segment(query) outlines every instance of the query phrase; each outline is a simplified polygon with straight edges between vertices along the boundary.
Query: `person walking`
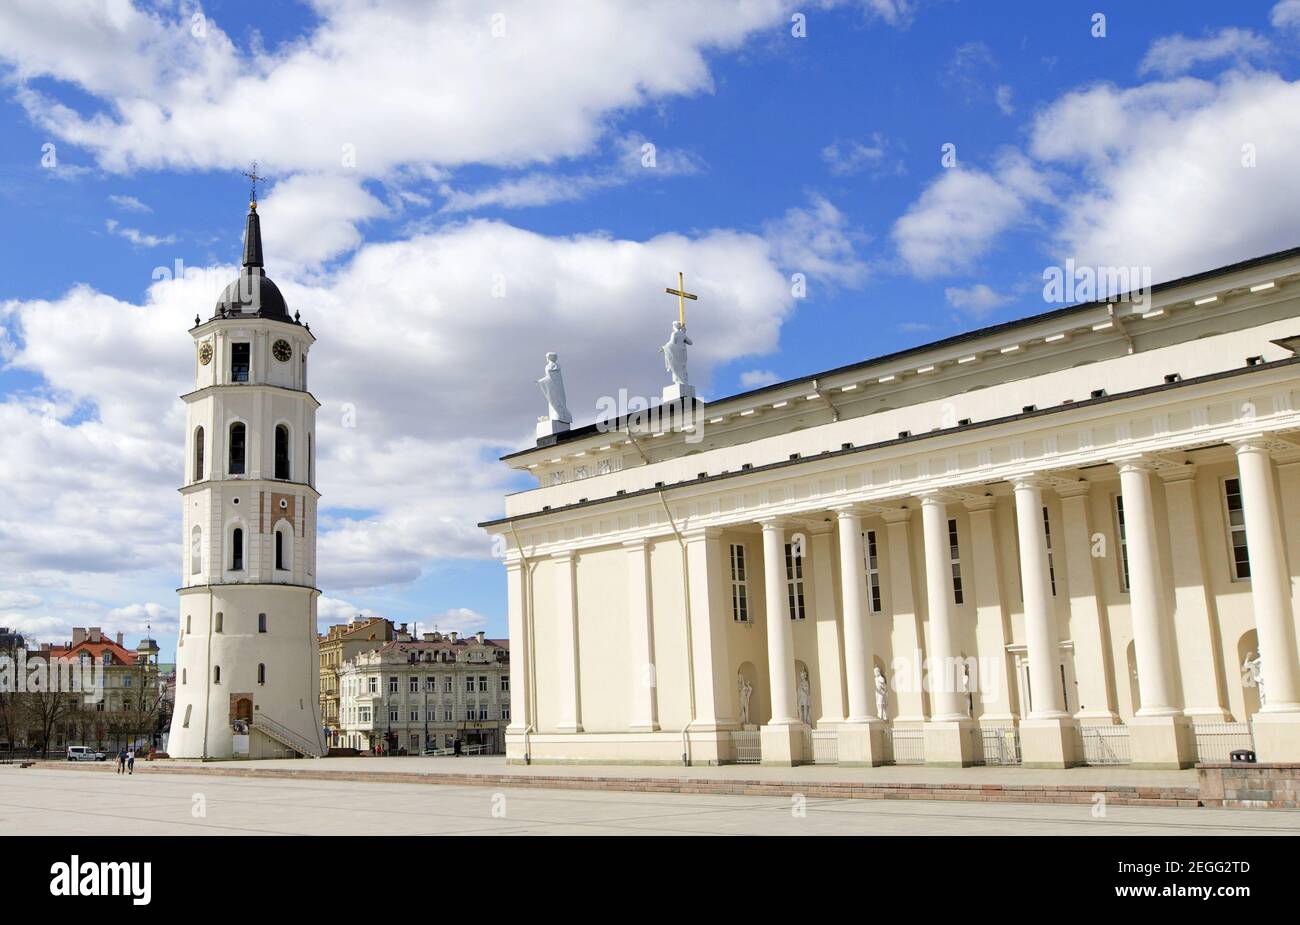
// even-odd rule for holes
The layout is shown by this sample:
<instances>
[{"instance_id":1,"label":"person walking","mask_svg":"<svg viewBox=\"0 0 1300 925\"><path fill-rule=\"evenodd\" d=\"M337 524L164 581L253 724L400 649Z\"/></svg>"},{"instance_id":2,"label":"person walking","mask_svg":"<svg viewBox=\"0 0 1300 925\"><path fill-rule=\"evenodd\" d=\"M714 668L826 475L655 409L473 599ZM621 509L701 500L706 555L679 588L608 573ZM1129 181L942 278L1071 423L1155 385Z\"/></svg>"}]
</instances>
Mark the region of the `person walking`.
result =
<instances>
[{"instance_id":1,"label":"person walking","mask_svg":"<svg viewBox=\"0 0 1300 925\"><path fill-rule=\"evenodd\" d=\"M135 750L133 749L127 753L127 764L128 774L133 775L133 771L135 760Z\"/></svg>"},{"instance_id":2,"label":"person walking","mask_svg":"<svg viewBox=\"0 0 1300 925\"><path fill-rule=\"evenodd\" d=\"M125 771L127 757L125 748L120 748L117 758L117 773L122 775Z\"/></svg>"}]
</instances>

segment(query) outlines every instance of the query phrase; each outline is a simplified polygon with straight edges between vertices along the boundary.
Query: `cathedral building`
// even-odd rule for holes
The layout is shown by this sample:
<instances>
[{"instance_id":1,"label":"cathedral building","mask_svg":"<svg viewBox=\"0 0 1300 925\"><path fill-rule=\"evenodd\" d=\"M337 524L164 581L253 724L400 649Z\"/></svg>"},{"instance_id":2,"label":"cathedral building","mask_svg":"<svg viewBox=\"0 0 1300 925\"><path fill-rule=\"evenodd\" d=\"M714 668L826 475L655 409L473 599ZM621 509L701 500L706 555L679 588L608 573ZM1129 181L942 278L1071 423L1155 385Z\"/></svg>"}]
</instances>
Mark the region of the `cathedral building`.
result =
<instances>
[{"instance_id":1,"label":"cathedral building","mask_svg":"<svg viewBox=\"0 0 1300 925\"><path fill-rule=\"evenodd\" d=\"M505 516L481 525L504 542L513 668L507 754L514 761L583 762L1009 764L1044 767L1107 763L1176 769L1250 748L1262 763L1300 761L1300 248L1212 270L1112 299L1074 305L710 402L695 402L686 382L684 337L664 345L680 415L649 422L640 414L573 428L554 412L564 397L546 393L553 412L534 445L504 458L538 485L505 498Z\"/></svg>"},{"instance_id":2,"label":"cathedral building","mask_svg":"<svg viewBox=\"0 0 1300 925\"><path fill-rule=\"evenodd\" d=\"M181 494L183 509L183 551L174 715L168 745L169 755L182 758L260 757L291 754L320 757L326 749L319 718L316 561L315 416L319 404L308 390L308 355L316 338L296 314L291 317L281 292L265 273L259 219L254 200L248 213L242 272L222 293L212 317L193 326L195 387L185 395L187 465Z\"/></svg>"}]
</instances>

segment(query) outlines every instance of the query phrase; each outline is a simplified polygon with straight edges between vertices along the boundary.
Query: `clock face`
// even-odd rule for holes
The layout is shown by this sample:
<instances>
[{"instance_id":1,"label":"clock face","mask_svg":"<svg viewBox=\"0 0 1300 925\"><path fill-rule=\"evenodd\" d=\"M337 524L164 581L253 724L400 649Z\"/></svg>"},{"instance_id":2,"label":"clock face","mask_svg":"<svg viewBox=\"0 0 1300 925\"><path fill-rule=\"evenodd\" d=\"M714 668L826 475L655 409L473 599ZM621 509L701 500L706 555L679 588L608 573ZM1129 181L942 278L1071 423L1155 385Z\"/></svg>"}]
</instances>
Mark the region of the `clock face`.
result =
<instances>
[{"instance_id":1,"label":"clock face","mask_svg":"<svg viewBox=\"0 0 1300 925\"><path fill-rule=\"evenodd\" d=\"M280 339L275 341L272 347L272 352L275 359L281 362L285 362L289 360L292 355L292 349L290 344L284 339Z\"/></svg>"},{"instance_id":2,"label":"clock face","mask_svg":"<svg viewBox=\"0 0 1300 925\"><path fill-rule=\"evenodd\" d=\"M205 342L199 347L199 360L202 365L206 366L211 362L213 354L213 349L211 343Z\"/></svg>"}]
</instances>

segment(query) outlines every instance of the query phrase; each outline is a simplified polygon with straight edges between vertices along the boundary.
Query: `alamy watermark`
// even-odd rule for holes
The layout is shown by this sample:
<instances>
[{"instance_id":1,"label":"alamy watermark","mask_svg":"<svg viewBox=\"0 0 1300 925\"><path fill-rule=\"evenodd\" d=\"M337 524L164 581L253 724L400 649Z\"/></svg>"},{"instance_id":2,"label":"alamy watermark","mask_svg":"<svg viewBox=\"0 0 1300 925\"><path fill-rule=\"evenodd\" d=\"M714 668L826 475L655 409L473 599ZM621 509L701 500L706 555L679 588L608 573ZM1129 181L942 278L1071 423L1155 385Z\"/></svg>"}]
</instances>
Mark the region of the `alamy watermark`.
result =
<instances>
[{"instance_id":1,"label":"alamy watermark","mask_svg":"<svg viewBox=\"0 0 1300 925\"><path fill-rule=\"evenodd\" d=\"M0 692L21 694L32 693L80 693L86 703L98 703L104 700L104 666L93 659L62 659L48 660L39 656L29 658L25 652L19 652L17 656L0 655Z\"/></svg>"},{"instance_id":2,"label":"alamy watermark","mask_svg":"<svg viewBox=\"0 0 1300 925\"><path fill-rule=\"evenodd\" d=\"M1132 304L1135 311L1146 312L1151 308L1152 268L1148 266L1097 266L1079 265L1071 258L1066 260L1064 266L1047 266L1043 272L1043 297L1046 302L1056 304L1087 303L1104 299L1112 302Z\"/></svg>"}]
</instances>

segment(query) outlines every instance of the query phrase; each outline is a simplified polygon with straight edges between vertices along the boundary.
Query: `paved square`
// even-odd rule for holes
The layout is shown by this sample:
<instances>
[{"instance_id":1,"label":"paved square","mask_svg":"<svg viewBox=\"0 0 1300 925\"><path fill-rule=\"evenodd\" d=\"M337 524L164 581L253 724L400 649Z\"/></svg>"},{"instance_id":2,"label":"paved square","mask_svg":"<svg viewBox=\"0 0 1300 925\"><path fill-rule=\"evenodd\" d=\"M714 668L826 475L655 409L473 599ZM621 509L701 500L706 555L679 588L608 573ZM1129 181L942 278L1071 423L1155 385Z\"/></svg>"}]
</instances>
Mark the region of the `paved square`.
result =
<instances>
[{"instance_id":1,"label":"paved square","mask_svg":"<svg viewBox=\"0 0 1300 925\"><path fill-rule=\"evenodd\" d=\"M1089 835L1259 835L1300 833L1300 814L1292 812L1109 806L1104 819L1094 818L1091 805L1070 805L807 799L801 816L796 799L776 797L509 788L345 781L267 779L196 774L168 774L147 768L130 777L98 770L4 767L0 769L0 833L7 835L295 834L476 835L658 835L681 834L749 835L960 834Z\"/></svg>"}]
</instances>

